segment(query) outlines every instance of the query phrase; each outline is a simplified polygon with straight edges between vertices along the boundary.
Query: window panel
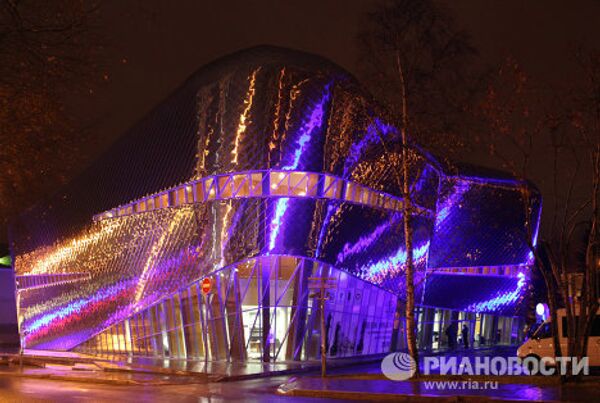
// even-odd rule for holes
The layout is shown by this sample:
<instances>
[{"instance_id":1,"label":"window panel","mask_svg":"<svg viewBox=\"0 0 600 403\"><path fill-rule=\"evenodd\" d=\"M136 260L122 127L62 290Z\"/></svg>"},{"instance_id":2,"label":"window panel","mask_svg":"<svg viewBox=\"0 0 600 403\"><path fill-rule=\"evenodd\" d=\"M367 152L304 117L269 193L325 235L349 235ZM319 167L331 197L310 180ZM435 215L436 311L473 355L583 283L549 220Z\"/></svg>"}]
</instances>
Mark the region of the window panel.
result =
<instances>
[{"instance_id":1,"label":"window panel","mask_svg":"<svg viewBox=\"0 0 600 403\"><path fill-rule=\"evenodd\" d=\"M362 193L361 198L357 200L359 202L363 204L369 205L371 202L372 196L372 192L370 189L362 187Z\"/></svg>"},{"instance_id":2,"label":"window panel","mask_svg":"<svg viewBox=\"0 0 600 403\"><path fill-rule=\"evenodd\" d=\"M300 196L306 196L307 192L308 178L308 174L301 172L292 172L289 176L289 184L290 188L289 195Z\"/></svg>"},{"instance_id":3,"label":"window panel","mask_svg":"<svg viewBox=\"0 0 600 403\"><path fill-rule=\"evenodd\" d=\"M145 212L146 210L146 204L145 200L141 200L143 201L138 202L136 206L136 212Z\"/></svg>"},{"instance_id":4,"label":"window panel","mask_svg":"<svg viewBox=\"0 0 600 403\"><path fill-rule=\"evenodd\" d=\"M289 187L288 180L289 182L289 175L284 172L270 172L270 195L286 196L288 195Z\"/></svg>"},{"instance_id":5,"label":"window panel","mask_svg":"<svg viewBox=\"0 0 600 403\"><path fill-rule=\"evenodd\" d=\"M174 189L167 192L166 191L168 202L168 206L177 206L178 204L177 195L178 189Z\"/></svg>"},{"instance_id":6,"label":"window panel","mask_svg":"<svg viewBox=\"0 0 600 403\"><path fill-rule=\"evenodd\" d=\"M262 189L263 175L260 173L254 173L252 174L251 175L251 179L252 185L251 194L255 196L261 196L262 194Z\"/></svg>"},{"instance_id":7,"label":"window panel","mask_svg":"<svg viewBox=\"0 0 600 403\"><path fill-rule=\"evenodd\" d=\"M307 174L308 178L307 179L307 188L306 195L309 196L314 197L318 195L319 179L320 175L311 173L312 174Z\"/></svg>"},{"instance_id":8,"label":"window panel","mask_svg":"<svg viewBox=\"0 0 600 403\"><path fill-rule=\"evenodd\" d=\"M167 193L164 193L160 195L161 201L161 205L164 209L165 208L169 207L169 197Z\"/></svg>"},{"instance_id":9,"label":"window panel","mask_svg":"<svg viewBox=\"0 0 600 403\"><path fill-rule=\"evenodd\" d=\"M185 195L186 203L193 203L194 201L194 193L192 185L186 185L185 188Z\"/></svg>"},{"instance_id":10,"label":"window panel","mask_svg":"<svg viewBox=\"0 0 600 403\"><path fill-rule=\"evenodd\" d=\"M177 205L180 206L185 204L186 202L186 191L185 187L181 187L177 189Z\"/></svg>"},{"instance_id":11,"label":"window panel","mask_svg":"<svg viewBox=\"0 0 600 403\"><path fill-rule=\"evenodd\" d=\"M205 180L204 180L203 184L204 188L205 198L207 200L214 200L216 197L216 188L215 190L216 185L215 181L213 178L209 178Z\"/></svg>"},{"instance_id":12,"label":"window panel","mask_svg":"<svg viewBox=\"0 0 600 403\"><path fill-rule=\"evenodd\" d=\"M345 200L349 201L353 201L354 199L357 186L356 184L350 182L346 182L345 196Z\"/></svg>"},{"instance_id":13,"label":"window panel","mask_svg":"<svg viewBox=\"0 0 600 403\"><path fill-rule=\"evenodd\" d=\"M218 178L219 191L218 196L218 197L222 199L227 198L231 198L233 194L232 191L232 180L231 176L222 176Z\"/></svg>"},{"instance_id":14,"label":"window panel","mask_svg":"<svg viewBox=\"0 0 600 403\"><path fill-rule=\"evenodd\" d=\"M249 175L246 174L242 175L233 175L233 193L234 197L247 197L251 195L250 186Z\"/></svg>"},{"instance_id":15,"label":"window panel","mask_svg":"<svg viewBox=\"0 0 600 403\"><path fill-rule=\"evenodd\" d=\"M337 178L328 175L324 175L322 181L323 179L323 197L330 198L339 198L340 194L341 185L341 181L337 180Z\"/></svg>"},{"instance_id":16,"label":"window panel","mask_svg":"<svg viewBox=\"0 0 600 403\"><path fill-rule=\"evenodd\" d=\"M158 195L154 197L154 203L155 209L163 208L161 200L160 195Z\"/></svg>"}]
</instances>

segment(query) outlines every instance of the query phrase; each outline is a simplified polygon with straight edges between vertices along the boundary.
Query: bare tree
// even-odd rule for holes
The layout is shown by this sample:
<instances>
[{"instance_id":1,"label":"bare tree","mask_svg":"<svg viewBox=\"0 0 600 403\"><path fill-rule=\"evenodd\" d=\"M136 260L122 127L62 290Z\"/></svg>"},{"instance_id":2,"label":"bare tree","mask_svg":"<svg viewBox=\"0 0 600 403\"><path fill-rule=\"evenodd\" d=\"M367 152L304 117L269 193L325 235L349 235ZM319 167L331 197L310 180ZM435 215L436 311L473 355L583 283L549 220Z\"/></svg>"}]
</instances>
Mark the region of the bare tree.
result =
<instances>
[{"instance_id":1,"label":"bare tree","mask_svg":"<svg viewBox=\"0 0 600 403\"><path fill-rule=\"evenodd\" d=\"M583 70L587 81L583 87L569 89L570 95L560 94L560 102L553 102L555 94L536 88L514 59L510 58L499 70L497 78L489 88L480 110L490 129L481 131L489 134L480 141L496 159L521 182L522 199L527 221L522 234L544 279L552 320L555 355L562 356L556 312L560 306L566 309L566 328L568 336L567 356L580 358L586 355L588 338L598 307L598 202L600 169L600 58L587 53ZM553 204L549 207L552 217L550 228L546 228L544 241L537 247L531 214L532 191L526 180L532 177L533 162L546 165L544 171L552 176ZM572 259L575 238L582 222L589 224L585 248L585 258L578 261ZM548 153L539 152L539 148L548 149Z\"/></svg>"},{"instance_id":2,"label":"bare tree","mask_svg":"<svg viewBox=\"0 0 600 403\"><path fill-rule=\"evenodd\" d=\"M401 154L402 158L401 171L401 175L396 174L397 182L402 185L403 207L403 227L406 255L406 307L405 311L406 319L406 337L408 349L410 355L416 363L416 375L419 376L418 353L416 340L415 303L415 295L413 241L414 234L412 222L413 214L413 207L410 186L410 169L411 171L409 142L407 134L408 126L407 96L403 70L400 56L397 52L396 58L398 73L400 80L400 86L402 103L401 142L402 149Z\"/></svg>"},{"instance_id":3,"label":"bare tree","mask_svg":"<svg viewBox=\"0 0 600 403\"><path fill-rule=\"evenodd\" d=\"M406 129L413 139L441 157L453 157L462 153L468 145L467 135L470 131L469 115L464 113L474 100L473 95L479 91L484 75L476 51L465 32L458 29L448 10L430 0L382 1L367 17L365 28L359 37L360 49L360 72L361 78L378 100L400 114L404 104L411 113ZM401 58L403 71L402 78L398 73L398 54ZM400 89L402 85L409 96L405 100Z\"/></svg>"},{"instance_id":4,"label":"bare tree","mask_svg":"<svg viewBox=\"0 0 600 403\"><path fill-rule=\"evenodd\" d=\"M77 157L83 134L76 126L75 121L68 112L65 100L72 91L88 91L98 72L98 67L95 63L100 49L90 27L96 11L94 3L75 0L60 0L41 4L30 0L0 0L0 120L0 192L0 221L5 222L12 214L29 205L44 193L64 181Z\"/></svg>"},{"instance_id":5,"label":"bare tree","mask_svg":"<svg viewBox=\"0 0 600 403\"><path fill-rule=\"evenodd\" d=\"M476 51L470 44L466 34L456 29L453 21L446 11L428 0L383 1L368 17L367 27L359 36L362 52L361 62L363 79L381 102L397 112L398 119L397 124L401 131L400 150L381 139L404 201L403 208L402 232L406 251L405 274L406 300L405 310L406 322L406 338L409 354L418 364L418 355L415 316L415 269L413 251L414 228L413 223L416 211L410 185L414 162L415 140L435 151L443 151L443 157L455 156L466 147L464 110L479 80L469 80L467 76L478 77L473 68Z\"/></svg>"}]
</instances>

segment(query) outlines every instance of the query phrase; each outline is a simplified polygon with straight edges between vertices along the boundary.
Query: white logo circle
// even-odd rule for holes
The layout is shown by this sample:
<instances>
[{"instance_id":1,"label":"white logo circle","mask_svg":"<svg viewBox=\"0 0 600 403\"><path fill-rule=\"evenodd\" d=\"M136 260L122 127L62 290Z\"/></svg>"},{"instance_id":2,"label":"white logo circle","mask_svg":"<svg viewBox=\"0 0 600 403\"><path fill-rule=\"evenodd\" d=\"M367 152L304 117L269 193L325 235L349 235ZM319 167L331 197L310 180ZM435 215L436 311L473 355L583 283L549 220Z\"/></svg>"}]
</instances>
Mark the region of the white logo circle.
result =
<instances>
[{"instance_id":1,"label":"white logo circle","mask_svg":"<svg viewBox=\"0 0 600 403\"><path fill-rule=\"evenodd\" d=\"M384 375L388 378L395 381L402 381L410 378L416 373L416 363L410 355L406 353L399 352L389 354L382 360L381 369Z\"/></svg>"}]
</instances>

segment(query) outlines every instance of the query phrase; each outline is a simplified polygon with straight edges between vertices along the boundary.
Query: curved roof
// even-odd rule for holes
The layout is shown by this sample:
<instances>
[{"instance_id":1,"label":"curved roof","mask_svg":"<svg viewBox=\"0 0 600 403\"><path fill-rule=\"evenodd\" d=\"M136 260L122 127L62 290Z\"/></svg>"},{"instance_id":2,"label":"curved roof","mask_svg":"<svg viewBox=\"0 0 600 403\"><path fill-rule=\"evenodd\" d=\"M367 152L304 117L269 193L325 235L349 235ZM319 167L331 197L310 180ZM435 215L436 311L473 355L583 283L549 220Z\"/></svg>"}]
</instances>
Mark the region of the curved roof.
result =
<instances>
[{"instance_id":1,"label":"curved roof","mask_svg":"<svg viewBox=\"0 0 600 403\"><path fill-rule=\"evenodd\" d=\"M298 51L268 46L260 46L231 54L203 67L191 76L169 97L129 130L80 176L19 218L12 227L12 240L21 252L52 243L76 233L89 224L94 215L178 184L210 175L264 169L296 170L329 173L395 195L401 195L387 158L383 157L382 138L397 144L398 131L390 122L388 113L376 103L348 72L324 58ZM435 200L436 189L425 179L437 175L424 168L428 163L440 167L426 152L417 147L419 169L431 173L418 180L425 199Z\"/></svg>"},{"instance_id":2,"label":"curved roof","mask_svg":"<svg viewBox=\"0 0 600 403\"><path fill-rule=\"evenodd\" d=\"M381 159L380 138L396 136L396 129L386 122L386 114L345 70L323 58L302 52L274 47L262 46L231 54L203 67L191 76L169 97L123 135L104 154L79 176L18 219L12 230L13 241L18 238L20 250L28 250L76 232L88 223L94 214L189 180L212 174L271 168L326 172L354 180L375 188L395 193L391 173ZM368 168L364 161L372 161Z\"/></svg>"}]
</instances>

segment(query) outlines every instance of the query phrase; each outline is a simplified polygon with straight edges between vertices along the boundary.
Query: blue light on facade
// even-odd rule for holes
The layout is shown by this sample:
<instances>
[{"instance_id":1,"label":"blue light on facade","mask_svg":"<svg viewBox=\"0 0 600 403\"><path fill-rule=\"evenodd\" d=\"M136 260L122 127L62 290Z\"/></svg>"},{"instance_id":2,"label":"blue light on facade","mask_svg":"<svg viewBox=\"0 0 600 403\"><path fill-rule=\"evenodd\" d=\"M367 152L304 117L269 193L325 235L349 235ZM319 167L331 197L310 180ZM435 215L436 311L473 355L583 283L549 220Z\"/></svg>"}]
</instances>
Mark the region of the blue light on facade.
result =
<instances>
[{"instance_id":1,"label":"blue light on facade","mask_svg":"<svg viewBox=\"0 0 600 403\"><path fill-rule=\"evenodd\" d=\"M386 120L388 115L346 72L316 57L268 48L233 56L193 75L169 100L128 133L99 162L49 200L24 214L13 224L13 251L16 275L43 279L47 286L35 288L33 279L20 285L21 326L26 346L184 358L287 360L313 359L320 347L314 346L319 314L330 318L327 340L351 340L335 350L338 357L389 352L395 309L405 297L406 250L402 220L404 199L390 160L401 147L398 128ZM530 250L520 235L527 220L534 220L536 242L541 203L536 192L530 218L522 207L521 182L466 174L440 168L441 164L416 146L410 148L412 201L416 210L412 216L415 272L419 302L423 307L519 316L526 290ZM339 286L321 313L307 282L313 276L327 276ZM211 280L215 290L205 296L199 287L203 278ZM70 281L51 279L67 275Z\"/></svg>"}]
</instances>

